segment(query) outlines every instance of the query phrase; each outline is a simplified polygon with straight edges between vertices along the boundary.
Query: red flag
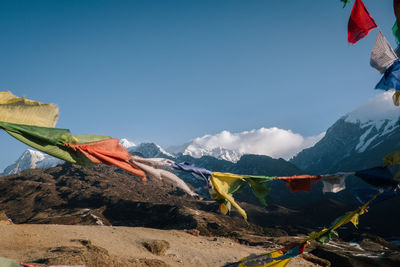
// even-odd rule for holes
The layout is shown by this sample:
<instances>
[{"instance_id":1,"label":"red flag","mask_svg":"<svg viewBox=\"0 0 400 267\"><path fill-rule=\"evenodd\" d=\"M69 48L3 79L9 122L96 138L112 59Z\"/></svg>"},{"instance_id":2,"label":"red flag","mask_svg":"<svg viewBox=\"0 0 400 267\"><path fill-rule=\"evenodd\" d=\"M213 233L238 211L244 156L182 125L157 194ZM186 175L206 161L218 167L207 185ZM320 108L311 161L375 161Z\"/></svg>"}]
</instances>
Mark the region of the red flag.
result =
<instances>
[{"instance_id":1,"label":"red flag","mask_svg":"<svg viewBox=\"0 0 400 267\"><path fill-rule=\"evenodd\" d=\"M370 15L368 11L365 6L361 0L356 0L353 7L348 24L348 42L355 43L363 38L373 29L377 27L377 26L374 20Z\"/></svg>"},{"instance_id":2,"label":"red flag","mask_svg":"<svg viewBox=\"0 0 400 267\"><path fill-rule=\"evenodd\" d=\"M102 141L93 142L78 144L65 144L73 149L82 153L90 160L95 163L100 163L110 165L115 165L127 171L132 173L137 176L143 179L141 180L146 180L146 174L142 170L138 169L131 165L128 161L131 155L127 152L125 148L120 145L118 139L107 139Z\"/></svg>"},{"instance_id":3,"label":"red flag","mask_svg":"<svg viewBox=\"0 0 400 267\"><path fill-rule=\"evenodd\" d=\"M277 177L277 179L285 181L288 188L294 193L294 192L303 191L309 192L311 190L311 186L321 179L321 176L300 175L296 176L279 177Z\"/></svg>"}]
</instances>

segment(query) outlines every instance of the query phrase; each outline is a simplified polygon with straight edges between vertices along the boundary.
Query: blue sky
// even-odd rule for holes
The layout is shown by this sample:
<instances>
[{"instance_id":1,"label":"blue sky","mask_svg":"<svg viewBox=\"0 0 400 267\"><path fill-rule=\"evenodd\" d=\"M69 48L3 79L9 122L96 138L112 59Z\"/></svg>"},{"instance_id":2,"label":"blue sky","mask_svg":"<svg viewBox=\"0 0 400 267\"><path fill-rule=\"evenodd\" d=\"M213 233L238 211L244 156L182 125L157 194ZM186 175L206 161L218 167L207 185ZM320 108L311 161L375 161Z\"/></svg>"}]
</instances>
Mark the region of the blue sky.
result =
<instances>
[{"instance_id":1,"label":"blue sky","mask_svg":"<svg viewBox=\"0 0 400 267\"><path fill-rule=\"evenodd\" d=\"M103 134L136 142L151 141L166 147L183 143L200 136L219 133L223 130L238 132L254 129L275 127L291 130L304 136L316 135L324 131L342 115L379 93L373 89L381 75L369 66L369 58L377 30L353 46L347 43L347 24L352 4L343 9L340 0L243 1L221 0L99 1L76 0L64 1L2 1L0 3L0 90L8 90L19 96L57 104L60 110L60 118L57 127L70 129L73 134ZM392 0L364 0L365 5L390 43L395 46L391 30L394 20ZM14 161L27 147L1 131L0 170Z\"/></svg>"}]
</instances>

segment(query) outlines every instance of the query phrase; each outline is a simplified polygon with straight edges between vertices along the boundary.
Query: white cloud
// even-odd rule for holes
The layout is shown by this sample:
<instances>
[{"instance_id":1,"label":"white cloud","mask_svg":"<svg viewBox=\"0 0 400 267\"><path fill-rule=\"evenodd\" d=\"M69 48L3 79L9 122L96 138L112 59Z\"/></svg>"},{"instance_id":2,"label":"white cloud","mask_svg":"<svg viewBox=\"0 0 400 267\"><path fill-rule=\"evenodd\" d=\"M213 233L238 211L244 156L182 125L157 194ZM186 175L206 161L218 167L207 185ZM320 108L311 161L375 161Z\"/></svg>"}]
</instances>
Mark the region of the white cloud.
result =
<instances>
[{"instance_id":1,"label":"white cloud","mask_svg":"<svg viewBox=\"0 0 400 267\"><path fill-rule=\"evenodd\" d=\"M267 155L276 158L283 158L287 160L289 159L304 149L312 146L322 138L324 137L325 132L322 133L316 136L306 137L288 130L281 129L275 127L271 128L263 128L237 133L232 133L225 130L215 135L204 135L206 136L196 138L187 146L184 154L190 154L194 156L202 156L199 154L208 154L204 151L212 151L218 148L229 149L240 153L241 154L250 154Z\"/></svg>"}]
</instances>

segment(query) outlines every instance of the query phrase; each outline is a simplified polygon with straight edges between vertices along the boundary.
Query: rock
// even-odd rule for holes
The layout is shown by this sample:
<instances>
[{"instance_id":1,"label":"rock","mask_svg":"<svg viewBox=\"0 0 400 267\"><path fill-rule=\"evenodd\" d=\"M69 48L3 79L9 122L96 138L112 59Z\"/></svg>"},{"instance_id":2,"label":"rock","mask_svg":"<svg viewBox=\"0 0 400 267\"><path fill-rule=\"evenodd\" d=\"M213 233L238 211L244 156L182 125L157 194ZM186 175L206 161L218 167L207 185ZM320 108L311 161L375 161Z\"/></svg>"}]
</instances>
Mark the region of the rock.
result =
<instances>
[{"instance_id":1,"label":"rock","mask_svg":"<svg viewBox=\"0 0 400 267\"><path fill-rule=\"evenodd\" d=\"M152 240L148 241L145 241L142 243L145 248L152 253L156 255L162 256L165 255L166 250L168 250L170 246L170 245L167 241L163 240Z\"/></svg>"},{"instance_id":2,"label":"rock","mask_svg":"<svg viewBox=\"0 0 400 267\"><path fill-rule=\"evenodd\" d=\"M0 212L0 224L12 224L12 220L8 218L5 212L1 211Z\"/></svg>"},{"instance_id":3,"label":"rock","mask_svg":"<svg viewBox=\"0 0 400 267\"><path fill-rule=\"evenodd\" d=\"M71 240L72 242L76 242L78 246L64 246L49 248L45 256L31 261L32 262L49 265L85 265L86 267L109 266L109 267L128 266L137 266L129 263L128 261L120 259L110 255L106 249L94 245L88 240ZM148 264L143 266L149 266Z\"/></svg>"}]
</instances>

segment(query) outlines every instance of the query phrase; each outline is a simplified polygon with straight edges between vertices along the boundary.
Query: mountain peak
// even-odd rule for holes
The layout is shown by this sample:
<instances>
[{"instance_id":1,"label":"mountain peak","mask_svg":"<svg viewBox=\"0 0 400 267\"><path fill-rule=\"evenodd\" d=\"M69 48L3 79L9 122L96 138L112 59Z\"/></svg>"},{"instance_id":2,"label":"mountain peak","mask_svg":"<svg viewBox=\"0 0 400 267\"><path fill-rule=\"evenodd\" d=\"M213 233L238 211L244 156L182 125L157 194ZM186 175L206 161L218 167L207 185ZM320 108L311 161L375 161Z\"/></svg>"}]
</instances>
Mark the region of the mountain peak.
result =
<instances>
[{"instance_id":1,"label":"mountain peak","mask_svg":"<svg viewBox=\"0 0 400 267\"><path fill-rule=\"evenodd\" d=\"M46 168L53 167L63 161L46 154L39 151L33 150L28 148L19 158L15 163L11 165L4 169L3 176L15 174L27 169L42 168Z\"/></svg>"},{"instance_id":2,"label":"mountain peak","mask_svg":"<svg viewBox=\"0 0 400 267\"><path fill-rule=\"evenodd\" d=\"M159 157L168 158L174 158L176 157L172 155L166 151L160 146L154 143L141 143L141 144L129 148L128 151L132 153L138 153L147 158L161 158Z\"/></svg>"},{"instance_id":3,"label":"mountain peak","mask_svg":"<svg viewBox=\"0 0 400 267\"><path fill-rule=\"evenodd\" d=\"M374 97L354 110L348 113L343 117L346 122L355 123L360 123L361 127L375 124L378 130L386 121L390 121L391 126L395 125L398 121L400 116L400 108L393 105L392 99L393 91L387 91Z\"/></svg>"},{"instance_id":4,"label":"mountain peak","mask_svg":"<svg viewBox=\"0 0 400 267\"><path fill-rule=\"evenodd\" d=\"M130 147L135 147L136 145L136 144L124 138L119 140L121 141L119 142L120 144L121 145L127 149L132 148Z\"/></svg>"},{"instance_id":5,"label":"mountain peak","mask_svg":"<svg viewBox=\"0 0 400 267\"><path fill-rule=\"evenodd\" d=\"M373 167L383 164L382 158L389 152L400 149L400 145L398 141L400 137L400 128L398 124L400 113L400 108L393 105L392 99L393 91L390 91L379 94L345 115L335 122L327 131L326 136L312 147L304 150L290 161L302 169L314 173L327 173L339 171L355 171L360 169Z\"/></svg>"}]
</instances>

